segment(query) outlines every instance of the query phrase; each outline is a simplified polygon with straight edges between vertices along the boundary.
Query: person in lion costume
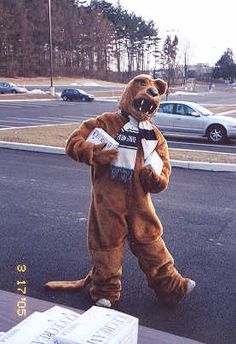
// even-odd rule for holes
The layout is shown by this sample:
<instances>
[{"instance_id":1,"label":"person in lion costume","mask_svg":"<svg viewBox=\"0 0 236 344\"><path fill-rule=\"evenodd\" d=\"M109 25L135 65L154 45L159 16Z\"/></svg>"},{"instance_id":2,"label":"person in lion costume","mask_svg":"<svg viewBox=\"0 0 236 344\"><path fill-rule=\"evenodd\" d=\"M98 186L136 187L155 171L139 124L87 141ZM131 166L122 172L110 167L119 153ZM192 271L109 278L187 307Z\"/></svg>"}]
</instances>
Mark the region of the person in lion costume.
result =
<instances>
[{"instance_id":1,"label":"person in lion costume","mask_svg":"<svg viewBox=\"0 0 236 344\"><path fill-rule=\"evenodd\" d=\"M163 302L170 306L174 306L195 287L195 282L188 278L182 277L175 267L173 259L162 238L163 228L152 203L150 193L159 193L167 188L171 171L167 142L156 126L150 122L156 113L162 96L167 90L167 83L160 79L153 79L148 75L143 74L135 77L128 83L118 104L119 112L106 112L97 117L86 120L69 137L66 146L66 154L73 159L91 166L92 194L88 223L88 246L92 264L92 269L84 279L76 281L49 281L46 286L53 289L75 289L91 283L90 294L94 302L98 305L109 307L120 299L122 263L125 241L127 239L131 250L138 259L140 267L146 275L149 286ZM119 143L118 149L105 149L104 144L94 144L86 140L89 135L96 128L101 128ZM145 166L145 160L155 151L163 161L162 172L158 174L149 166Z\"/></svg>"}]
</instances>

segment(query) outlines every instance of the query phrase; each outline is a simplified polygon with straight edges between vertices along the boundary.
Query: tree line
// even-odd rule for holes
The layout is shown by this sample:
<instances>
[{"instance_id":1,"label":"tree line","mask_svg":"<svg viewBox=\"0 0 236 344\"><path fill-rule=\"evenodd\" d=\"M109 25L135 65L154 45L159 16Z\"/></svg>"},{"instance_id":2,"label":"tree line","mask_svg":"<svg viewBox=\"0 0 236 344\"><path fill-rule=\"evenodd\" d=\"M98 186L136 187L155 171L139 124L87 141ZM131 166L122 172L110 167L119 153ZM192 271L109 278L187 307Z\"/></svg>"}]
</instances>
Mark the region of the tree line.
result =
<instances>
[{"instance_id":1,"label":"tree line","mask_svg":"<svg viewBox=\"0 0 236 344\"><path fill-rule=\"evenodd\" d=\"M129 12L121 7L119 3L115 6L104 0L91 0L89 4L81 4L79 0L52 0L52 28L53 50L53 64L54 74L70 76L75 75L102 78L122 78L125 70L129 77L135 72L142 72L149 69L150 57L157 63L159 51L158 45L159 41L158 30L153 21L146 21L141 17ZM50 68L49 60L50 56L48 16L48 0L0 0L0 74L4 76L49 76Z\"/></svg>"},{"instance_id":2,"label":"tree line","mask_svg":"<svg viewBox=\"0 0 236 344\"><path fill-rule=\"evenodd\" d=\"M119 0L115 6L104 0L51 0L52 9L53 66L54 76L83 76L124 82L137 73L149 73L151 66L155 77L161 76L167 80L169 85L173 84L182 72L182 78L186 83L188 76L188 67L185 54L185 60L181 67L177 57L179 50L179 40L177 36L167 36L161 49L158 29L153 21L146 21L141 17L127 11L120 5ZM22 76L50 76L50 57L48 11L48 0L0 0L0 75L9 77ZM236 67L231 49L227 49L217 62L212 74L212 79L220 79L234 81L236 77Z\"/></svg>"}]
</instances>

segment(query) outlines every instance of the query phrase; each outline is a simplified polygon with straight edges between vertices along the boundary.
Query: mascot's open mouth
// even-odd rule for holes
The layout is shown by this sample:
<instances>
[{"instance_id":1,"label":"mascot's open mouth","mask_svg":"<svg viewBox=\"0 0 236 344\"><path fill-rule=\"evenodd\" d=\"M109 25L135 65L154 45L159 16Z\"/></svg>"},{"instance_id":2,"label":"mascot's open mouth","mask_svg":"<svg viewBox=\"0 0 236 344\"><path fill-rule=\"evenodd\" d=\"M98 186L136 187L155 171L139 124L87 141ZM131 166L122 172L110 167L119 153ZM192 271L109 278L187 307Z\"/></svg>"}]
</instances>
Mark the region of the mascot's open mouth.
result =
<instances>
[{"instance_id":1,"label":"mascot's open mouth","mask_svg":"<svg viewBox=\"0 0 236 344\"><path fill-rule=\"evenodd\" d=\"M133 106L135 109L143 114L148 115L152 114L156 109L157 107L157 105L153 103L149 100L144 98L138 98L133 101Z\"/></svg>"}]
</instances>

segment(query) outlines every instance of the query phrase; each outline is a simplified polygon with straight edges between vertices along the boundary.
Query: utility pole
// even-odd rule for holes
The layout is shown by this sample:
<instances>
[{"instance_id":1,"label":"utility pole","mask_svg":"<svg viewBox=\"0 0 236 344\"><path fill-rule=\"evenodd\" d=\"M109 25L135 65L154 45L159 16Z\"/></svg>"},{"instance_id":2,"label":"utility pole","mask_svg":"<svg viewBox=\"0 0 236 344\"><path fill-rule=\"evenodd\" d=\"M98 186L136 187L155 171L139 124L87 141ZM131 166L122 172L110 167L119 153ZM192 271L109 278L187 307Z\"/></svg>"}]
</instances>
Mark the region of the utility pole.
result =
<instances>
[{"instance_id":1,"label":"utility pole","mask_svg":"<svg viewBox=\"0 0 236 344\"><path fill-rule=\"evenodd\" d=\"M51 6L51 0L48 0L48 16L49 34L49 39L50 57L50 77L51 81L50 86L50 92L54 97L55 93L55 87L53 85L53 57L52 40L52 29Z\"/></svg>"}]
</instances>

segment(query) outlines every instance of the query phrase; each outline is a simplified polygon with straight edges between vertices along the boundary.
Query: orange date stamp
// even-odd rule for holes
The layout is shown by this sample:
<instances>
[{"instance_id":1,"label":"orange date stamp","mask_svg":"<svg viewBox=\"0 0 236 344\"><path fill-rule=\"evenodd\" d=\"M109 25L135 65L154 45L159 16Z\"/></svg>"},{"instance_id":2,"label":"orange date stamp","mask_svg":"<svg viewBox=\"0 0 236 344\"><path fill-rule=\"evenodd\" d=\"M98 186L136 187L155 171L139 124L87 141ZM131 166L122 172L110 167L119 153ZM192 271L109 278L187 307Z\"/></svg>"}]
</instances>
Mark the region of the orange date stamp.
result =
<instances>
[{"instance_id":1,"label":"orange date stamp","mask_svg":"<svg viewBox=\"0 0 236 344\"><path fill-rule=\"evenodd\" d=\"M16 282L17 289L17 293L18 293L20 297L17 302L16 307L16 312L19 317L25 317L27 314L27 296L26 298L27 290L27 286L28 282L26 280L25 282L24 274L25 274L27 270L27 266L24 264L19 264L16 266L16 270L18 274L19 278Z\"/></svg>"}]
</instances>

